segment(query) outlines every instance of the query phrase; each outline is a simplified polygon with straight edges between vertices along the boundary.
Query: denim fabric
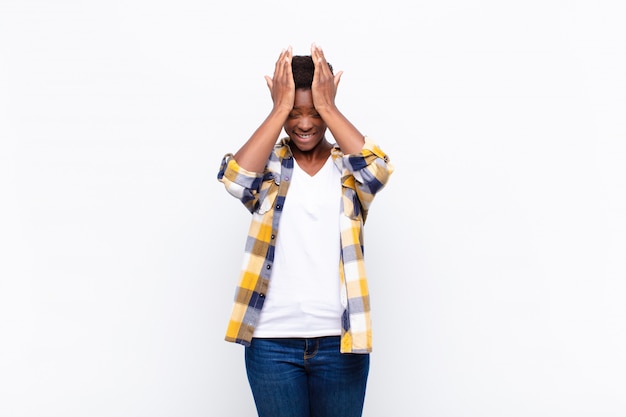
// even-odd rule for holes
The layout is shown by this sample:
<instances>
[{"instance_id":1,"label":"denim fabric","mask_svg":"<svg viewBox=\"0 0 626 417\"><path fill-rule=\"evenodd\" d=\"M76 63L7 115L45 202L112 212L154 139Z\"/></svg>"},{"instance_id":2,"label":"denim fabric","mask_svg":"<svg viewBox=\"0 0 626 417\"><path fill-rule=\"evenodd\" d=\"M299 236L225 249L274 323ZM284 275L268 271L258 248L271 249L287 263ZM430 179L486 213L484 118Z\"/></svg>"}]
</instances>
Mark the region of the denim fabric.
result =
<instances>
[{"instance_id":1,"label":"denim fabric","mask_svg":"<svg viewBox=\"0 0 626 417\"><path fill-rule=\"evenodd\" d=\"M250 346L245 348L246 371L257 409L259 417L360 417L362 413L369 367L369 354L340 354L340 336L313 338L253 338Z\"/></svg>"}]
</instances>

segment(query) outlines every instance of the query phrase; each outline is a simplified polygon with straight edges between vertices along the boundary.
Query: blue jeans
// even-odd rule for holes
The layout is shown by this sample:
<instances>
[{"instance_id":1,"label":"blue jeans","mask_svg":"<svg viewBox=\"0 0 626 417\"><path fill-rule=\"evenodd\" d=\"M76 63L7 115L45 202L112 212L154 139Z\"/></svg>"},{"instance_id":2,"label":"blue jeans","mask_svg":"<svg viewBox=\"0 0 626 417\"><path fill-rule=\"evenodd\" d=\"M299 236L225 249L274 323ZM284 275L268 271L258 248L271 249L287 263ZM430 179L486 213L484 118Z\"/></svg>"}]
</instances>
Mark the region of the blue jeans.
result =
<instances>
[{"instance_id":1,"label":"blue jeans","mask_svg":"<svg viewBox=\"0 0 626 417\"><path fill-rule=\"evenodd\" d=\"M253 338L251 345L245 349L245 361L247 374L259 417L360 417L362 413L369 367L369 354L340 354L340 336L315 338Z\"/></svg>"}]
</instances>

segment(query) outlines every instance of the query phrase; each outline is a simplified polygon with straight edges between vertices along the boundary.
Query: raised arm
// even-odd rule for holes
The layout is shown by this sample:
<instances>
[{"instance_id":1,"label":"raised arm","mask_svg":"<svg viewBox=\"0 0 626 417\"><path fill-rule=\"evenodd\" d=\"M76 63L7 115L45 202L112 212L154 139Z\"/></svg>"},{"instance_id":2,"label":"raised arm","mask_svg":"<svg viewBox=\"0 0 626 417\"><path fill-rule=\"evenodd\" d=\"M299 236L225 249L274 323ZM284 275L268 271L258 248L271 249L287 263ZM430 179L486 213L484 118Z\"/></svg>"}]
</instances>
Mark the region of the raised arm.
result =
<instances>
[{"instance_id":1,"label":"raised arm","mask_svg":"<svg viewBox=\"0 0 626 417\"><path fill-rule=\"evenodd\" d=\"M273 77L265 76L266 81L273 101L273 109L244 145L235 153L234 158L241 167L248 171L259 173L263 171L269 156L279 136L285 122L294 105L295 87L291 66L292 48L287 49L282 51L276 63Z\"/></svg>"},{"instance_id":2,"label":"raised arm","mask_svg":"<svg viewBox=\"0 0 626 417\"><path fill-rule=\"evenodd\" d=\"M352 154L360 152L364 144L364 137L354 125L340 112L335 103L335 98L339 82L343 71L339 71L337 74L333 75L324 56L322 49L314 43L311 47L311 56L315 66L315 70L312 88L312 95L315 108L328 127L340 148L344 154Z\"/></svg>"}]
</instances>

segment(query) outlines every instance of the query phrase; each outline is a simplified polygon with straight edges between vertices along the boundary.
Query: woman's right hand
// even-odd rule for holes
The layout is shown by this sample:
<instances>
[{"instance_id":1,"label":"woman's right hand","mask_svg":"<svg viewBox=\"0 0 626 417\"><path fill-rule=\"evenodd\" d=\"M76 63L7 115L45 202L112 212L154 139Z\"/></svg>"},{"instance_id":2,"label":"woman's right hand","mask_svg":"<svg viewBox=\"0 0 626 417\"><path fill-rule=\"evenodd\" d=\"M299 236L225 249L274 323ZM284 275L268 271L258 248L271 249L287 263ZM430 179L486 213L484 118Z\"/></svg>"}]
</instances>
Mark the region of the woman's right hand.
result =
<instances>
[{"instance_id":1,"label":"woman's right hand","mask_svg":"<svg viewBox=\"0 0 626 417\"><path fill-rule=\"evenodd\" d=\"M293 108L295 97L295 83L293 77L291 64L292 56L292 48L291 46L287 49L282 51L276 63L273 77L265 76L266 81L269 88L275 109L286 109L290 112Z\"/></svg>"}]
</instances>

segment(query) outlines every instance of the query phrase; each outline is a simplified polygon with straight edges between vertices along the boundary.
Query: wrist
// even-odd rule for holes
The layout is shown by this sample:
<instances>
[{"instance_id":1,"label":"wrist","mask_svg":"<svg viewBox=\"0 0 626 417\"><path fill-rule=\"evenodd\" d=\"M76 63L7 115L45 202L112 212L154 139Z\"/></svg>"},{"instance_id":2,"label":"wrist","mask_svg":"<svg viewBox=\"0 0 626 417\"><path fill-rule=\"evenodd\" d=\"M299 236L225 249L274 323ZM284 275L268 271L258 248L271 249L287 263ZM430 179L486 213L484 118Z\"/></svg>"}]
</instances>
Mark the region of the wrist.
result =
<instances>
[{"instance_id":1,"label":"wrist","mask_svg":"<svg viewBox=\"0 0 626 417\"><path fill-rule=\"evenodd\" d=\"M292 109L292 106L286 105L275 104L272 109L269 115L273 115L279 117L287 118Z\"/></svg>"},{"instance_id":2,"label":"wrist","mask_svg":"<svg viewBox=\"0 0 626 417\"><path fill-rule=\"evenodd\" d=\"M333 104L325 104L323 105L315 106L316 111L321 115L323 119L324 116L329 116L335 114L340 114L340 113L337 107Z\"/></svg>"}]
</instances>

